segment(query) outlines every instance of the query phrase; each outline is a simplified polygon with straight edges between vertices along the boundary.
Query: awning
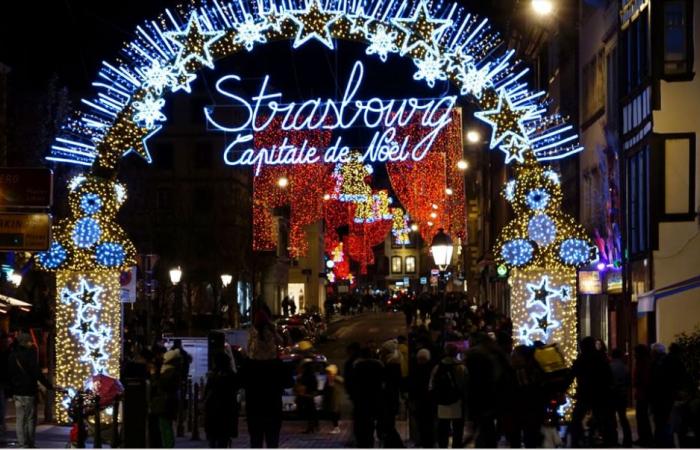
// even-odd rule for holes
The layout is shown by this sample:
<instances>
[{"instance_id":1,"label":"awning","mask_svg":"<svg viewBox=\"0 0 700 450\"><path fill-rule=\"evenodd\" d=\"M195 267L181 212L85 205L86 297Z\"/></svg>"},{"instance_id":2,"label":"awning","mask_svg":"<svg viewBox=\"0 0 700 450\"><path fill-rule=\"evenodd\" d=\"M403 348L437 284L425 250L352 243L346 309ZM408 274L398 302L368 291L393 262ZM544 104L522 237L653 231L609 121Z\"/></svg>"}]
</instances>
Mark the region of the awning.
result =
<instances>
[{"instance_id":1,"label":"awning","mask_svg":"<svg viewBox=\"0 0 700 450\"><path fill-rule=\"evenodd\" d=\"M637 311L640 313L647 312L651 312L655 310L655 303L660 299L674 295L682 292L700 287L700 275L699 275L680 282L657 289L643 293L638 295L638 304Z\"/></svg>"}]
</instances>

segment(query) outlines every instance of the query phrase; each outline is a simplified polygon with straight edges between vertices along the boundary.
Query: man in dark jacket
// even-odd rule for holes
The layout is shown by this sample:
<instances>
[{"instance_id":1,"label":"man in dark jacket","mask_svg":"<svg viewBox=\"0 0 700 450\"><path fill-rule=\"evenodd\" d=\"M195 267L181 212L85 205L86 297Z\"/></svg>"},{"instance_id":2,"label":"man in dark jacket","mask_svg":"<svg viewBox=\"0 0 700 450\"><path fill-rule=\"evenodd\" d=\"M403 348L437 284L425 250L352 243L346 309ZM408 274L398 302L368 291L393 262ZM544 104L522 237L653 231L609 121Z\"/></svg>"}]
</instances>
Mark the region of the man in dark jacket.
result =
<instances>
[{"instance_id":1,"label":"man in dark jacket","mask_svg":"<svg viewBox=\"0 0 700 450\"><path fill-rule=\"evenodd\" d=\"M350 390L350 396L353 402L353 416L355 440L357 448L374 448L374 434L383 395L382 381L384 377L384 368L382 363L376 359L368 347L364 347L361 351L359 357L354 363L352 372L353 380Z\"/></svg>"},{"instance_id":2,"label":"man in dark jacket","mask_svg":"<svg viewBox=\"0 0 700 450\"><path fill-rule=\"evenodd\" d=\"M18 336L15 348L11 353L8 360L8 374L9 384L13 394L16 410L16 431L19 448L33 448L35 441L36 418L35 410L36 398L38 388L37 383L41 382L49 391L54 389L50 382L46 379L38 365L38 357L31 338L28 334L23 333Z\"/></svg>"}]
</instances>

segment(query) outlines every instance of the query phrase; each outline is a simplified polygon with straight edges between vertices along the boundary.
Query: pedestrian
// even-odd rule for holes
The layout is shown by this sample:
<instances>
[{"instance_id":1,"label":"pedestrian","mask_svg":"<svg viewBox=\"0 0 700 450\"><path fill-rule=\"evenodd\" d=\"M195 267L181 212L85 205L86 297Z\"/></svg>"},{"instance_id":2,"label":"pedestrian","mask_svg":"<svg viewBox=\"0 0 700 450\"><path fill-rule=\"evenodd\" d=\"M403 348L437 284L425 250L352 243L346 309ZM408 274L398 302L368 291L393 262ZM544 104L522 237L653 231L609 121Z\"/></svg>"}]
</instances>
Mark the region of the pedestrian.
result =
<instances>
[{"instance_id":1,"label":"pedestrian","mask_svg":"<svg viewBox=\"0 0 700 450\"><path fill-rule=\"evenodd\" d=\"M400 355L401 370L401 374L402 380L406 380L409 374L409 350L408 341L406 336L401 335L397 337L398 348L397 348Z\"/></svg>"},{"instance_id":2,"label":"pedestrian","mask_svg":"<svg viewBox=\"0 0 700 450\"><path fill-rule=\"evenodd\" d=\"M283 312L283 317L288 317L289 315L290 300L288 296L285 296L282 301L281 304Z\"/></svg>"},{"instance_id":3,"label":"pedestrian","mask_svg":"<svg viewBox=\"0 0 700 450\"><path fill-rule=\"evenodd\" d=\"M402 386L401 361L401 353L399 352L397 340L392 339L383 343L379 350L380 360L383 364L383 392L381 408L377 425L379 434L384 448L403 448L404 444L396 428L396 417L399 411L400 405L400 397Z\"/></svg>"},{"instance_id":4,"label":"pedestrian","mask_svg":"<svg viewBox=\"0 0 700 450\"><path fill-rule=\"evenodd\" d=\"M576 404L573 411L570 429L572 441L572 446L577 447L581 444L581 439L583 435L583 421L587 413L591 412L603 439L603 446L610 447L617 445L617 435L615 429L615 422L612 400L612 394L613 378L611 368L603 351L596 348L596 340L590 336L582 339L580 345L580 352L572 367L572 374L577 381Z\"/></svg>"},{"instance_id":5,"label":"pedestrian","mask_svg":"<svg viewBox=\"0 0 700 450\"><path fill-rule=\"evenodd\" d=\"M279 438L282 420L282 392L287 383L283 363L278 359L277 346L281 339L277 334L269 316L263 308L258 308L254 316L253 325L250 329L248 343L249 358L243 364L242 371L246 402L246 412L251 448L262 448L264 444L269 448L275 448L279 446Z\"/></svg>"},{"instance_id":6,"label":"pedestrian","mask_svg":"<svg viewBox=\"0 0 700 450\"><path fill-rule=\"evenodd\" d=\"M437 405L438 437L438 447L447 449L450 435L452 439L452 448L461 448L463 444L463 439L465 420L465 412L467 385L467 372L465 366L457 358L459 350L455 344L447 344L445 348L445 356L432 371L428 389L432 392Z\"/></svg>"},{"instance_id":7,"label":"pedestrian","mask_svg":"<svg viewBox=\"0 0 700 450\"><path fill-rule=\"evenodd\" d=\"M649 347L643 344L639 344L634 348L635 359L633 387L634 385L635 414L638 438L635 444L641 447L648 447L652 445L653 441L649 414L650 410L651 361L651 356Z\"/></svg>"},{"instance_id":8,"label":"pedestrian","mask_svg":"<svg viewBox=\"0 0 700 450\"><path fill-rule=\"evenodd\" d=\"M290 313L293 317L295 315L297 310L297 306L295 300L291 299L290 298L290 303L289 307L290 309Z\"/></svg>"},{"instance_id":9,"label":"pedestrian","mask_svg":"<svg viewBox=\"0 0 700 450\"><path fill-rule=\"evenodd\" d=\"M617 420L623 433L623 447L631 447L632 443L632 438L630 425L626 414L628 403L627 401L629 392L630 382L630 373L628 368L623 359L624 356L622 350L616 348L611 351L611 357L610 366L613 378L612 398L614 411L617 417Z\"/></svg>"},{"instance_id":10,"label":"pedestrian","mask_svg":"<svg viewBox=\"0 0 700 450\"><path fill-rule=\"evenodd\" d=\"M181 375L181 367L180 354L178 350L170 350L163 355L163 362L159 370L151 379L151 391L152 395L151 406L151 412L156 416L161 442L162 448L174 448L175 444L175 438L173 430L173 422L177 419L178 403L178 393L180 385Z\"/></svg>"},{"instance_id":11,"label":"pedestrian","mask_svg":"<svg viewBox=\"0 0 700 450\"><path fill-rule=\"evenodd\" d=\"M231 359L225 352L217 352L213 358L213 367L208 375L203 397L204 409L204 426L207 439L211 448L228 448L231 439L238 436L238 401L237 397L239 386L239 381L236 373L232 370Z\"/></svg>"},{"instance_id":12,"label":"pedestrian","mask_svg":"<svg viewBox=\"0 0 700 450\"><path fill-rule=\"evenodd\" d=\"M339 427L339 423L341 412L341 385L343 384L344 380L342 376L338 375L338 366L331 364L326 367L326 381L323 392L323 398L324 408L331 420L333 427L330 433L333 434L339 434L341 431Z\"/></svg>"},{"instance_id":13,"label":"pedestrian","mask_svg":"<svg viewBox=\"0 0 700 450\"><path fill-rule=\"evenodd\" d=\"M9 386L13 396L16 410L16 431L18 446L22 448L35 448L36 415L36 398L38 390L37 383L40 383L49 390L55 390L53 386L42 373L38 363L38 356L31 336L26 333L19 333L15 345L8 358L7 367Z\"/></svg>"},{"instance_id":14,"label":"pedestrian","mask_svg":"<svg viewBox=\"0 0 700 450\"><path fill-rule=\"evenodd\" d=\"M304 434L312 434L318 431L319 427L318 413L315 402L315 398L318 393L318 381L314 367L314 361L311 359L304 359L299 368L299 372L294 390L296 397L297 409L302 417L307 420L307 426Z\"/></svg>"},{"instance_id":15,"label":"pedestrian","mask_svg":"<svg viewBox=\"0 0 700 450\"><path fill-rule=\"evenodd\" d=\"M420 448L433 448L435 443L435 431L436 405L430 390L430 381L434 365L432 362L430 350L426 348L421 348L416 355L416 363L409 375L408 387L409 399L409 409L413 419L411 425L415 424L418 436L416 442Z\"/></svg>"},{"instance_id":16,"label":"pedestrian","mask_svg":"<svg viewBox=\"0 0 700 450\"><path fill-rule=\"evenodd\" d=\"M543 441L542 427L545 425L546 397L543 384L544 375L534 356L534 347L519 345L513 351L511 362L514 371L515 381L515 388L513 401L512 426L511 431L507 437L512 448L520 448L522 443L527 448L537 448L542 447Z\"/></svg>"},{"instance_id":17,"label":"pedestrian","mask_svg":"<svg viewBox=\"0 0 700 450\"><path fill-rule=\"evenodd\" d=\"M492 342L488 336L483 333L478 332L471 335L469 343L470 347L466 354L465 361L469 379L467 398L467 411L472 420L476 434L475 446L481 448L497 448L497 436L495 424L498 411L498 400L502 395L497 391L500 380L500 368L493 354L493 349L489 347Z\"/></svg>"},{"instance_id":18,"label":"pedestrian","mask_svg":"<svg viewBox=\"0 0 700 450\"><path fill-rule=\"evenodd\" d=\"M361 349L358 357L353 364L352 375L352 384L346 385L350 390L350 396L353 402L353 422L356 448L374 448L374 437L378 415L382 403L384 370L383 364L376 358L370 348L366 346Z\"/></svg>"}]
</instances>

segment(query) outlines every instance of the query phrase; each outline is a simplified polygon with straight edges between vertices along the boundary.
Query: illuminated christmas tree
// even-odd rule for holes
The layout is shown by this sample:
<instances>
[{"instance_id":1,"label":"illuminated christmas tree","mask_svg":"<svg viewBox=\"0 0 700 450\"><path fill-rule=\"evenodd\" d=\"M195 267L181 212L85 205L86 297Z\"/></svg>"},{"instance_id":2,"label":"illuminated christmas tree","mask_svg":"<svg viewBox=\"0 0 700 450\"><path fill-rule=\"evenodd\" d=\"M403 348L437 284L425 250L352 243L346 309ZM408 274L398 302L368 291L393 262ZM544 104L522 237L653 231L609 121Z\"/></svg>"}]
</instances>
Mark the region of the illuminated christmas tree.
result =
<instances>
[{"instance_id":1,"label":"illuminated christmas tree","mask_svg":"<svg viewBox=\"0 0 700 450\"><path fill-rule=\"evenodd\" d=\"M509 270L509 283L511 287L511 315L513 322L513 333L516 344L531 345L537 341L558 344L568 365L572 364L576 357L577 347L576 282L577 268L597 259L597 249L587 236L583 227L562 211L562 193L559 176L556 172L537 163L531 151L524 154L524 162L516 168L517 176L506 184L503 194L513 207L516 217L504 227L496 247L497 262Z\"/></svg>"}]
</instances>

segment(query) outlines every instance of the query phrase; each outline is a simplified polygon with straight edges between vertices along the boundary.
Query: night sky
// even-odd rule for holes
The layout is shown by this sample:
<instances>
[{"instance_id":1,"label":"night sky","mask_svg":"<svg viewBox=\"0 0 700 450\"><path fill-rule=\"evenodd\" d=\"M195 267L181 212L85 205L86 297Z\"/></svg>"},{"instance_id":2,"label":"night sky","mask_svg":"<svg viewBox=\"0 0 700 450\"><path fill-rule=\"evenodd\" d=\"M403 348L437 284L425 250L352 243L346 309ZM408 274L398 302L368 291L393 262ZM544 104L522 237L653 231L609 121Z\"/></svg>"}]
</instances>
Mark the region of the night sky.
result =
<instances>
[{"instance_id":1,"label":"night sky","mask_svg":"<svg viewBox=\"0 0 700 450\"><path fill-rule=\"evenodd\" d=\"M67 86L72 91L84 91L95 78L100 62L105 59L112 60L117 54L123 42L131 39L136 26L146 19L156 18L165 8L174 8L180 2L168 0L51 0L47 1L27 1L11 2L12 6L4 5L0 20L0 62L10 66L12 70L10 81L13 88L27 89L42 88L53 74L58 75L60 84ZM471 11L489 15L497 23L499 18L498 11L505 9L513 0L486 1L480 0L461 1Z\"/></svg>"}]
</instances>

